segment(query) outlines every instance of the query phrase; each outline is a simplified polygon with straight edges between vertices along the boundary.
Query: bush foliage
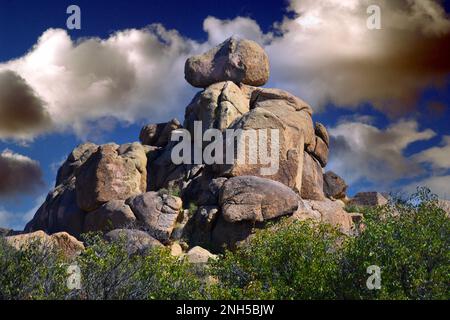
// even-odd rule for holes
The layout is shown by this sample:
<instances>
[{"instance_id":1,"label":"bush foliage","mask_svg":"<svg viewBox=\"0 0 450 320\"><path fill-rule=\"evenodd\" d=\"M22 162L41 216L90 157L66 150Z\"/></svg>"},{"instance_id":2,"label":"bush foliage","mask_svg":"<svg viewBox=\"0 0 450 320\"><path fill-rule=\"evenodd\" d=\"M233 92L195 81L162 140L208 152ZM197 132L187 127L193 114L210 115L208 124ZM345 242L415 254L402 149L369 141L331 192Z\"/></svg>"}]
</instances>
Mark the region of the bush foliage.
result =
<instances>
[{"instance_id":1,"label":"bush foliage","mask_svg":"<svg viewBox=\"0 0 450 320\"><path fill-rule=\"evenodd\" d=\"M182 259L172 257L168 249L153 249L144 254L133 254L127 251L125 244L120 242L107 243L98 235L88 235L85 242L87 249L73 261L67 261L61 253L31 245L25 250L17 251L7 246L4 240L0 239L0 299L450 299L450 221L448 215L439 207L436 199L426 189L422 189L410 199L381 207L364 209L364 230L358 237L345 237L330 226L301 222L282 221L256 233L249 244L234 252L227 252L217 260L210 262L201 273ZM70 290L66 287L68 265L74 263L80 267L82 276L82 289ZM369 290L366 284L368 277L367 268L373 265L379 266L381 271L381 289Z\"/></svg>"}]
</instances>

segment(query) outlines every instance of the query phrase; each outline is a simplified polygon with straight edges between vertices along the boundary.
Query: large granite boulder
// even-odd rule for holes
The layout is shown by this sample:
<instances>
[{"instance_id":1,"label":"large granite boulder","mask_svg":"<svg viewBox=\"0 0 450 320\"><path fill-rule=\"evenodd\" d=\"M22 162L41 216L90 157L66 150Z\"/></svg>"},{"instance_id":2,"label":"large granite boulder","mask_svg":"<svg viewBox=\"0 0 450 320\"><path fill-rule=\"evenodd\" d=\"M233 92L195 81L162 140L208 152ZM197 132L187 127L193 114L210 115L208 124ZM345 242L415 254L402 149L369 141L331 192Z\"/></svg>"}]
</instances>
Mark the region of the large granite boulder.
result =
<instances>
[{"instance_id":1,"label":"large granite boulder","mask_svg":"<svg viewBox=\"0 0 450 320\"><path fill-rule=\"evenodd\" d=\"M202 133L211 128L226 130L233 121L249 111L249 100L237 85L230 81L212 84L203 91L197 94L191 103L186 107L184 127L193 135L194 133L194 121L202 121Z\"/></svg>"},{"instance_id":2,"label":"large granite boulder","mask_svg":"<svg viewBox=\"0 0 450 320\"><path fill-rule=\"evenodd\" d=\"M148 232L151 236L164 243L168 243L172 232L176 225L178 219L181 213L182 205L182 200L178 197L166 194L155 192L149 192L130 198L126 202L132 210L138 221Z\"/></svg>"},{"instance_id":3,"label":"large granite boulder","mask_svg":"<svg viewBox=\"0 0 450 320\"><path fill-rule=\"evenodd\" d=\"M346 212L339 201L333 201L329 199L326 199L321 201L313 200L304 200L291 218L301 220L311 219L318 222L326 223L338 228L343 233L349 235L355 234L354 215Z\"/></svg>"},{"instance_id":4,"label":"large granite boulder","mask_svg":"<svg viewBox=\"0 0 450 320\"><path fill-rule=\"evenodd\" d=\"M240 176L229 179L225 182L222 188L219 201L224 220L231 223L243 221L260 222L291 214L297 209L301 200L296 193L286 186L279 182L258 177L252 176Z\"/></svg>"},{"instance_id":5,"label":"large granite boulder","mask_svg":"<svg viewBox=\"0 0 450 320\"><path fill-rule=\"evenodd\" d=\"M48 235L42 231L36 231L36 232L12 236L6 237L5 239L8 244L18 250L25 250L32 245L37 245L40 250L54 250L62 252L67 258L73 258L84 250L84 245L74 237L64 232L56 233L52 235Z\"/></svg>"},{"instance_id":6,"label":"large granite boulder","mask_svg":"<svg viewBox=\"0 0 450 320\"><path fill-rule=\"evenodd\" d=\"M231 37L221 44L205 53L201 55L193 56L186 61L185 68L185 78L189 83L195 87L205 88L210 85L218 82L227 81L232 81L238 84L242 83L255 86L262 86L268 81L269 75L269 61L268 57L264 51L255 41L240 39L236 37Z\"/></svg>"},{"instance_id":7,"label":"large granite boulder","mask_svg":"<svg viewBox=\"0 0 450 320\"><path fill-rule=\"evenodd\" d=\"M111 230L118 229L131 226L135 223L136 219L130 207L126 204L124 200L112 200L101 206L99 209L98 209L87 214L85 218L83 230L84 233L90 232L101 231L106 232Z\"/></svg>"},{"instance_id":8,"label":"large granite boulder","mask_svg":"<svg viewBox=\"0 0 450 320\"><path fill-rule=\"evenodd\" d=\"M130 197L146 191L147 183L147 172L146 168L147 160L146 151L140 143L133 143L120 146L113 144L108 144L100 146L96 152L77 170L76 175L77 204L82 209L89 212L99 208L103 204L111 200L125 200Z\"/></svg>"},{"instance_id":9,"label":"large granite boulder","mask_svg":"<svg viewBox=\"0 0 450 320\"><path fill-rule=\"evenodd\" d=\"M324 200L323 183L323 175L322 168L318 161L306 152L304 152L303 170L302 181L301 195L302 199L319 200Z\"/></svg>"},{"instance_id":10,"label":"large granite boulder","mask_svg":"<svg viewBox=\"0 0 450 320\"><path fill-rule=\"evenodd\" d=\"M63 183L74 175L76 170L98 149L98 145L89 142L78 145L69 155L66 161L62 164L57 173L56 182L55 187L56 187Z\"/></svg>"},{"instance_id":11,"label":"large granite boulder","mask_svg":"<svg viewBox=\"0 0 450 320\"><path fill-rule=\"evenodd\" d=\"M70 179L66 180L49 193L45 201L38 210L31 221L26 225L24 231L27 232L32 232L41 230L51 234L64 231L76 237L79 237L83 230L85 216L85 212L78 207L75 184L75 177L72 176Z\"/></svg>"}]
</instances>

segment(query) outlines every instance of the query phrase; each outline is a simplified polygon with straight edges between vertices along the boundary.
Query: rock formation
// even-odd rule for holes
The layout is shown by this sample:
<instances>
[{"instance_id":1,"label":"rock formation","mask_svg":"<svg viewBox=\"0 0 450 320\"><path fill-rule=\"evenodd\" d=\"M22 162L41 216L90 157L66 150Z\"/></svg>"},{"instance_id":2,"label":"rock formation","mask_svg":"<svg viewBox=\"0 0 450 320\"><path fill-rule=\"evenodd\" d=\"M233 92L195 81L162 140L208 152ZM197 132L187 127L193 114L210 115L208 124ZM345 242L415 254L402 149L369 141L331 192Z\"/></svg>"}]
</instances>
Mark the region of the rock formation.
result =
<instances>
[{"instance_id":1,"label":"rock formation","mask_svg":"<svg viewBox=\"0 0 450 320\"><path fill-rule=\"evenodd\" d=\"M176 144L170 140L171 134L182 129L181 123L176 118L167 123L149 124L142 129L138 142L123 145L109 144L97 146L91 143L85 143L74 149L58 172L55 189L50 192L45 202L25 228L26 233L41 230L49 234L65 231L76 237L88 231L103 231L111 242L121 235L129 240L131 251L140 251L152 246L169 245L178 256L181 246L173 247L175 241L185 243L183 247L189 260L205 262L211 255L196 246L207 246L220 251L224 246L232 248L249 237L256 228L263 228L268 221L275 221L283 216L292 219L311 219L339 226L343 233L351 234L354 227L353 216L345 211L341 201L334 201L345 197L347 187L344 181L332 173L323 174L323 168L327 165L330 142L325 126L312 120L313 110L306 102L281 89L261 88L269 79L269 60L263 49L254 42L233 37L202 55L188 58L185 68L185 78L192 86L203 88L186 107L183 127L193 134L195 121L202 121L202 132L212 128L222 130L240 128L243 132L254 129L279 129L278 149L279 169L269 174L262 174L262 164L232 162L225 164L173 164L170 153Z\"/></svg>"}]
</instances>

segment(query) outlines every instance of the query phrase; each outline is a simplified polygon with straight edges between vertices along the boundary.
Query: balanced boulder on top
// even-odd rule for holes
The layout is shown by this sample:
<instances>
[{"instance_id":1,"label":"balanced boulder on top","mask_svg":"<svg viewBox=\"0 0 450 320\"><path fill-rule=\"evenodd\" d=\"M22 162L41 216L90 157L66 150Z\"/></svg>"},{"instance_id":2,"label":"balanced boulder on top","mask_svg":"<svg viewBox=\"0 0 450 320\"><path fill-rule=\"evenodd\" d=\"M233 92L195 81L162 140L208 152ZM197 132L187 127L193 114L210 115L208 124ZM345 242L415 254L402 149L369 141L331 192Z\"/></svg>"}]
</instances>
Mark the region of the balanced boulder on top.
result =
<instances>
[{"instance_id":1,"label":"balanced boulder on top","mask_svg":"<svg viewBox=\"0 0 450 320\"><path fill-rule=\"evenodd\" d=\"M205 88L212 84L224 81L232 81L238 84L241 83L254 86L262 86L268 81L269 75L269 61L268 57L262 48L255 41L240 39L235 37L231 37L221 44L205 53L201 55L194 56L188 59L185 65L185 77L188 82L195 87Z\"/></svg>"}]
</instances>

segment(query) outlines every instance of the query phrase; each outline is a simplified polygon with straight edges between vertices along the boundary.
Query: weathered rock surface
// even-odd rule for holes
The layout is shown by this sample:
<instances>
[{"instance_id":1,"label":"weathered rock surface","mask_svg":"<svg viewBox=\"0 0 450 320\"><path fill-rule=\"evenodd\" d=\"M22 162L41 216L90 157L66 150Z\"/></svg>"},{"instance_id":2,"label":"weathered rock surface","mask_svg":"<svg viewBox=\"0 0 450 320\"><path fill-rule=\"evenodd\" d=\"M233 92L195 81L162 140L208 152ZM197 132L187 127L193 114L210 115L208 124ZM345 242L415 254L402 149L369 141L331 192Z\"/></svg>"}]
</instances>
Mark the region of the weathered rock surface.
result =
<instances>
[{"instance_id":1,"label":"weathered rock surface","mask_svg":"<svg viewBox=\"0 0 450 320\"><path fill-rule=\"evenodd\" d=\"M76 199L75 177L72 176L69 180L67 180L49 193L45 201L38 210L33 218L25 227L24 232L32 232L41 230L51 234L63 231L67 232L75 237L79 237L82 232L85 216L85 212L78 207Z\"/></svg>"},{"instance_id":2,"label":"weathered rock surface","mask_svg":"<svg viewBox=\"0 0 450 320\"><path fill-rule=\"evenodd\" d=\"M326 127L322 124L318 122L316 122L315 125L315 132L316 136L322 139L327 147L329 147L329 136Z\"/></svg>"},{"instance_id":3,"label":"weathered rock surface","mask_svg":"<svg viewBox=\"0 0 450 320\"><path fill-rule=\"evenodd\" d=\"M126 246L126 249L129 254L140 254L144 253L148 250L154 248L162 247L163 245L157 240L152 237L147 233L143 231L131 229L117 229L109 232L105 235L106 240L110 242L124 242Z\"/></svg>"},{"instance_id":4,"label":"weathered rock surface","mask_svg":"<svg viewBox=\"0 0 450 320\"><path fill-rule=\"evenodd\" d=\"M333 172L329 171L325 173L323 177L324 181L324 189L325 195L329 198L340 199L344 199L346 196L346 192L348 187L344 180L339 176Z\"/></svg>"},{"instance_id":5,"label":"weathered rock surface","mask_svg":"<svg viewBox=\"0 0 450 320\"><path fill-rule=\"evenodd\" d=\"M87 214L85 218L83 230L84 233L91 232L100 231L104 232L131 226L135 223L136 219L130 207L126 204L124 200L112 200L101 206L99 209L98 209Z\"/></svg>"},{"instance_id":6,"label":"weathered rock surface","mask_svg":"<svg viewBox=\"0 0 450 320\"><path fill-rule=\"evenodd\" d=\"M181 124L178 120L174 118L169 123L150 124L143 127L140 133L140 140L142 144L147 145L159 147L164 147L168 144L171 139L171 135L174 130L181 128Z\"/></svg>"},{"instance_id":7,"label":"weathered rock surface","mask_svg":"<svg viewBox=\"0 0 450 320\"><path fill-rule=\"evenodd\" d=\"M328 162L328 156L329 152L328 147L324 141L323 140L323 139L317 136L316 138L314 150L311 153L319 162L322 167L326 166Z\"/></svg>"},{"instance_id":8,"label":"weathered rock surface","mask_svg":"<svg viewBox=\"0 0 450 320\"><path fill-rule=\"evenodd\" d=\"M322 201L310 200L303 200L302 204L292 217L295 219L302 220L311 219L318 222L327 223L331 225L339 228L341 232L348 235L353 234L355 230L353 220L353 215L346 212L343 208L340 203L333 201L329 199L326 199Z\"/></svg>"},{"instance_id":9,"label":"weathered rock surface","mask_svg":"<svg viewBox=\"0 0 450 320\"><path fill-rule=\"evenodd\" d=\"M87 143L82 144L75 148L69 155L67 159L58 170L55 187L56 187L63 183L74 175L76 170L98 149L98 146L95 144L87 142Z\"/></svg>"},{"instance_id":10,"label":"weathered rock surface","mask_svg":"<svg viewBox=\"0 0 450 320\"><path fill-rule=\"evenodd\" d=\"M184 127L193 135L194 133L194 121L202 121L202 133L208 129L213 128L224 130L235 120L244 114L249 111L249 100L237 85L230 81L212 84L203 91L197 94L191 103L186 108Z\"/></svg>"},{"instance_id":11,"label":"weathered rock surface","mask_svg":"<svg viewBox=\"0 0 450 320\"><path fill-rule=\"evenodd\" d=\"M56 250L61 251L66 257L71 258L77 255L83 251L84 247L83 243L79 241L75 238L65 232L56 233L50 236L42 231L36 231L36 232L6 237L6 242L13 247L18 250L24 250L28 248L32 245L37 244L40 249L45 250L43 249Z\"/></svg>"},{"instance_id":12,"label":"weathered rock surface","mask_svg":"<svg viewBox=\"0 0 450 320\"><path fill-rule=\"evenodd\" d=\"M151 236L164 243L167 243L179 217L182 206L182 200L177 197L165 194L161 194L157 192L148 192L131 198L126 201L136 217L138 222L142 224L144 228L146 228Z\"/></svg>"},{"instance_id":13,"label":"weathered rock surface","mask_svg":"<svg viewBox=\"0 0 450 320\"><path fill-rule=\"evenodd\" d=\"M378 192L361 192L357 194L356 193L355 197L350 200L349 205L362 206L380 206L388 204L388 199L382 194Z\"/></svg>"},{"instance_id":14,"label":"weathered rock surface","mask_svg":"<svg viewBox=\"0 0 450 320\"><path fill-rule=\"evenodd\" d=\"M312 157L306 152L304 152L303 171L302 182L301 195L302 199L319 200L324 200L323 183L323 174L322 169L319 163Z\"/></svg>"},{"instance_id":15,"label":"weathered rock surface","mask_svg":"<svg viewBox=\"0 0 450 320\"><path fill-rule=\"evenodd\" d=\"M229 179L224 184L221 193L219 202L221 206L222 214L224 220L231 223L243 221L261 222L290 214L297 210L300 199L296 193L286 186L281 183L267 179L251 176L242 176Z\"/></svg>"},{"instance_id":16,"label":"weathered rock surface","mask_svg":"<svg viewBox=\"0 0 450 320\"><path fill-rule=\"evenodd\" d=\"M77 170L76 177L77 203L80 208L88 212L97 209L103 204L111 200L123 200L146 191L147 179L147 172L146 170L147 158L145 150L139 142L120 146L114 144L101 145L96 152Z\"/></svg>"},{"instance_id":17,"label":"weathered rock surface","mask_svg":"<svg viewBox=\"0 0 450 320\"><path fill-rule=\"evenodd\" d=\"M207 250L199 246L196 246L188 251L186 255L186 257L189 263L196 264L204 264L208 262L208 260L212 259L216 259L216 256L211 253Z\"/></svg>"},{"instance_id":18,"label":"weathered rock surface","mask_svg":"<svg viewBox=\"0 0 450 320\"><path fill-rule=\"evenodd\" d=\"M185 68L185 78L192 86L203 88L215 83L225 81L232 81L238 84L242 83L255 86L262 86L268 81L269 75L269 60L263 49L254 41L239 39L235 37L231 37L221 44L205 53L201 55L193 56L186 61Z\"/></svg>"}]
</instances>

